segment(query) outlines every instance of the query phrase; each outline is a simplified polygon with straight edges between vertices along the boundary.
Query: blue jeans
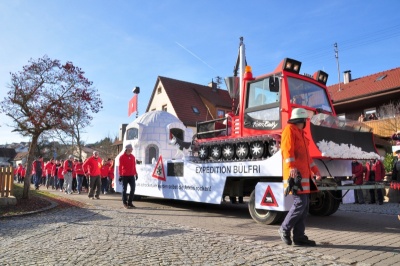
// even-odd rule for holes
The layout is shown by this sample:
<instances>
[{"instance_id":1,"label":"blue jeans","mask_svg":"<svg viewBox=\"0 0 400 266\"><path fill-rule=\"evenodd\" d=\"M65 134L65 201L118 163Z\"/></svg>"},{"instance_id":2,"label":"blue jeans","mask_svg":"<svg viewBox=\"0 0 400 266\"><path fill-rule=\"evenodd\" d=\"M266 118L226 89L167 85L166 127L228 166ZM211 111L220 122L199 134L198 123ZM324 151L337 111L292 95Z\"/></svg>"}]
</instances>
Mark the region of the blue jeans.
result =
<instances>
[{"instance_id":1,"label":"blue jeans","mask_svg":"<svg viewBox=\"0 0 400 266\"><path fill-rule=\"evenodd\" d=\"M108 177L102 177L101 180L101 192L103 193L107 192L108 188Z\"/></svg>"},{"instance_id":2,"label":"blue jeans","mask_svg":"<svg viewBox=\"0 0 400 266\"><path fill-rule=\"evenodd\" d=\"M298 195L293 195L294 199L294 202L286 217L281 226L282 230L289 232L293 229L293 239L297 239L302 238L305 234L305 221L308 214L309 208L309 194L300 194Z\"/></svg>"},{"instance_id":3,"label":"blue jeans","mask_svg":"<svg viewBox=\"0 0 400 266\"><path fill-rule=\"evenodd\" d=\"M122 179L123 187L122 196L122 200L124 204L128 203L128 204L132 203L134 197L135 187L135 177L133 176L123 176ZM126 194L128 183L130 187L130 191L129 198L127 198L127 192Z\"/></svg>"},{"instance_id":4,"label":"blue jeans","mask_svg":"<svg viewBox=\"0 0 400 266\"><path fill-rule=\"evenodd\" d=\"M78 193L81 192L82 188L82 183L84 176L85 175L77 175L76 179L77 183L77 187Z\"/></svg>"},{"instance_id":5,"label":"blue jeans","mask_svg":"<svg viewBox=\"0 0 400 266\"><path fill-rule=\"evenodd\" d=\"M35 188L39 188L40 183L41 185L42 177L42 172L38 172L35 174L35 178L34 182Z\"/></svg>"}]
</instances>

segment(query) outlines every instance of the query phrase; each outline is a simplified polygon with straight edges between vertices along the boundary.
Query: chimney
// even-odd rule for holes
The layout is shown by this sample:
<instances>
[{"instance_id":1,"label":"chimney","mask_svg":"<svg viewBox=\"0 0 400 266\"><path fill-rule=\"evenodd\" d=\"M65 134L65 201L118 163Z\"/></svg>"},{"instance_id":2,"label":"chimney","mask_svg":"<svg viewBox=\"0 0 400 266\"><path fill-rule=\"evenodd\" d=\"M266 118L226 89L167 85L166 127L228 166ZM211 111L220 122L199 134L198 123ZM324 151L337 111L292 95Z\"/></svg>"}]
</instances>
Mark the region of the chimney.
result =
<instances>
[{"instance_id":1,"label":"chimney","mask_svg":"<svg viewBox=\"0 0 400 266\"><path fill-rule=\"evenodd\" d=\"M351 80L351 71L349 70L345 71L344 72L344 84L348 84Z\"/></svg>"},{"instance_id":2,"label":"chimney","mask_svg":"<svg viewBox=\"0 0 400 266\"><path fill-rule=\"evenodd\" d=\"M121 126L119 130L119 141L123 141L124 136L125 134L126 128L128 124L121 124Z\"/></svg>"},{"instance_id":3,"label":"chimney","mask_svg":"<svg viewBox=\"0 0 400 266\"><path fill-rule=\"evenodd\" d=\"M208 85L212 90L213 92L217 92L217 87L218 89L217 84L217 83L212 80Z\"/></svg>"}]
</instances>

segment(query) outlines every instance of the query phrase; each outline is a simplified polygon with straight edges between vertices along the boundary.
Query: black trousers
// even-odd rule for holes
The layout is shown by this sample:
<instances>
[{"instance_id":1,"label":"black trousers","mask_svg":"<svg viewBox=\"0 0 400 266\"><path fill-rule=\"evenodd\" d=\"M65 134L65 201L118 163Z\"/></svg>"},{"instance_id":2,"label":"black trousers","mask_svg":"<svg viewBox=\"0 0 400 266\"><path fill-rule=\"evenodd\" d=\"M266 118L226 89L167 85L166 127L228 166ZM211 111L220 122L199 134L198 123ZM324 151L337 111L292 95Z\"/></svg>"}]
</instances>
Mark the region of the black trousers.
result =
<instances>
[{"instance_id":1,"label":"black trousers","mask_svg":"<svg viewBox=\"0 0 400 266\"><path fill-rule=\"evenodd\" d=\"M123 184L122 199L123 203L126 204L132 203L134 197L135 187L135 177L133 176L122 176L122 186ZM130 187L130 189L129 198L127 198L127 192L126 194L128 183Z\"/></svg>"}]
</instances>

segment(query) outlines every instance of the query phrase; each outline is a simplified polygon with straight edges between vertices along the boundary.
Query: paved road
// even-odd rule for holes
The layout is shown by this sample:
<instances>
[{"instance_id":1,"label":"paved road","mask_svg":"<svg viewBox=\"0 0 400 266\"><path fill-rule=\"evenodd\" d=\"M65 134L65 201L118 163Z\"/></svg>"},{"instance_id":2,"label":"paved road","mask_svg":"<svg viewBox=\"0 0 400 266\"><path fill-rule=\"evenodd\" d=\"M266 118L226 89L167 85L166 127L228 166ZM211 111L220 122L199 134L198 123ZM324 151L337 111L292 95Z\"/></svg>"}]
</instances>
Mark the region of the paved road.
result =
<instances>
[{"instance_id":1,"label":"paved road","mask_svg":"<svg viewBox=\"0 0 400 266\"><path fill-rule=\"evenodd\" d=\"M101 200L90 200L84 195L63 195L89 204L84 208L57 209L24 217L0 219L0 265L232 265L400 265L400 224L394 215L388 215L339 211L331 217L309 217L308 221L307 234L318 242L318 246L310 248L287 246L282 243L277 234L278 226L268 226L257 224L250 218L245 205L208 205L152 199L135 202L137 209L123 209L119 194L101 196Z\"/></svg>"}]
</instances>

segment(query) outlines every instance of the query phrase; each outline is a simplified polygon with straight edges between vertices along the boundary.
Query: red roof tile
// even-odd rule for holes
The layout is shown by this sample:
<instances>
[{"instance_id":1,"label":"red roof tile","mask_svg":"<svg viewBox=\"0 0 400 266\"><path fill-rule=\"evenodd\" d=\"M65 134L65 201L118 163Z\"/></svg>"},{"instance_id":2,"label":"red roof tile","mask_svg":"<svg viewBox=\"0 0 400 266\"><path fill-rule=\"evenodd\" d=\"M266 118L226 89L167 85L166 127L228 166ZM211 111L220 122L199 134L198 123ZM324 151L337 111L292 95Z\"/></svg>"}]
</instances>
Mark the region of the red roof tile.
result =
<instances>
[{"instance_id":1,"label":"red roof tile","mask_svg":"<svg viewBox=\"0 0 400 266\"><path fill-rule=\"evenodd\" d=\"M156 87L159 81L163 86L166 93L179 119L187 126L195 126L197 121L203 121L213 119L206 107L200 97L202 97L217 107L225 109L231 109L231 105L232 101L227 90L217 89L214 92L211 87L164 77L159 76L156 85ZM201 114L195 114L191 108L196 106L200 113ZM153 99L156 88L155 86L151 99ZM150 101L146 111L149 111Z\"/></svg>"},{"instance_id":2,"label":"red roof tile","mask_svg":"<svg viewBox=\"0 0 400 266\"><path fill-rule=\"evenodd\" d=\"M341 90L339 92L339 84L328 86L328 91L330 92L331 96L335 103L350 100L362 96L366 96L379 94L384 92L388 92L394 90L398 90L400 87L400 67L393 69L384 71L363 77L356 79L352 80L346 84L341 83L340 86Z\"/></svg>"}]
</instances>

